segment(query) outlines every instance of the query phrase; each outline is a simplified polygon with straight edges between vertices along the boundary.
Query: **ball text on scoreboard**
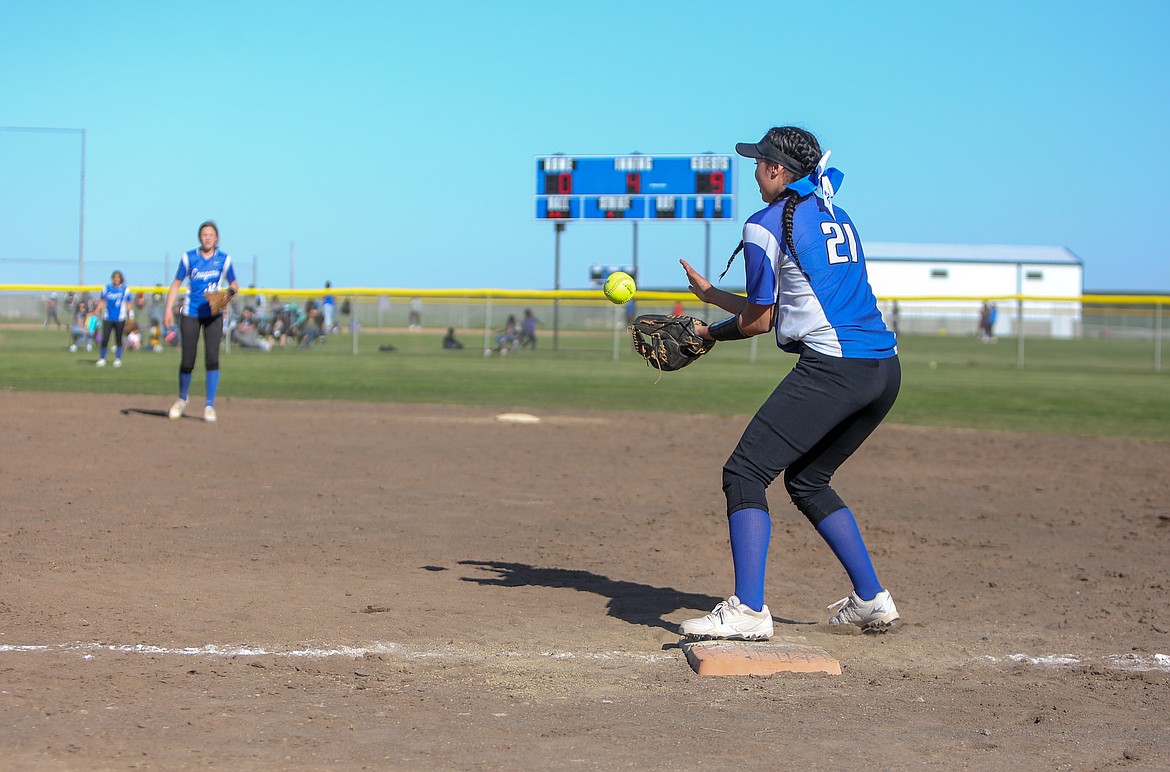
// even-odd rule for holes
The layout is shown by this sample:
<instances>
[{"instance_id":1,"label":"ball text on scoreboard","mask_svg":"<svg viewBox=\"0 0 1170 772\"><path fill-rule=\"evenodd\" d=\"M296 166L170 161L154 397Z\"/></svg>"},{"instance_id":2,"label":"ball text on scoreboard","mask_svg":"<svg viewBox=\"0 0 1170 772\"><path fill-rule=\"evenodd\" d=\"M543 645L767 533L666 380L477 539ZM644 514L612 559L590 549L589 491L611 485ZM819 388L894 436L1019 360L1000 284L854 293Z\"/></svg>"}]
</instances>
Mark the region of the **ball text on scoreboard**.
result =
<instances>
[{"instance_id":1,"label":"ball text on scoreboard","mask_svg":"<svg viewBox=\"0 0 1170 772\"><path fill-rule=\"evenodd\" d=\"M622 156L544 156L536 158L536 218L552 220L729 220L734 218L733 156L713 154L655 156L633 154Z\"/></svg>"}]
</instances>

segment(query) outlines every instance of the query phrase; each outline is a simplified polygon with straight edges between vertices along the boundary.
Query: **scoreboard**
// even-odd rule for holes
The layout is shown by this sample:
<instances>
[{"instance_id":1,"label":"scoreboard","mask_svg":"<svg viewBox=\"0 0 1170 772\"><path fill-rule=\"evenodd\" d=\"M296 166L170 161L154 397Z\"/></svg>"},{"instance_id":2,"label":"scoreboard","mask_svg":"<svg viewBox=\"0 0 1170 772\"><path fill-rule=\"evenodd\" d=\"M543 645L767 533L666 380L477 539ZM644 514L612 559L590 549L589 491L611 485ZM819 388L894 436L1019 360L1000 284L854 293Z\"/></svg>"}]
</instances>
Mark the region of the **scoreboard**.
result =
<instances>
[{"instance_id":1,"label":"scoreboard","mask_svg":"<svg viewBox=\"0 0 1170 772\"><path fill-rule=\"evenodd\" d=\"M543 220L734 220L733 156L712 154L655 156L632 154L624 156L578 156L556 155L537 157L535 165L535 218Z\"/></svg>"}]
</instances>

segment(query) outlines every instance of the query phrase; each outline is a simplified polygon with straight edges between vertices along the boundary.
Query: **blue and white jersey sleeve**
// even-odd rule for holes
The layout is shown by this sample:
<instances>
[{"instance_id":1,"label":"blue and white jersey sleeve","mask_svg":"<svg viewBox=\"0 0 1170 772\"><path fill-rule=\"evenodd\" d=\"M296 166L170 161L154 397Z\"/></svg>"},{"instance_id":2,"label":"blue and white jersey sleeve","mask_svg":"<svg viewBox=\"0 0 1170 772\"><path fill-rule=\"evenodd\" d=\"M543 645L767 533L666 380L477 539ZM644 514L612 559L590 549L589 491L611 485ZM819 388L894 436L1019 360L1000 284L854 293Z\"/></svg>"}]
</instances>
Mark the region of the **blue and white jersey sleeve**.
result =
<instances>
[{"instance_id":1,"label":"blue and white jersey sleeve","mask_svg":"<svg viewBox=\"0 0 1170 772\"><path fill-rule=\"evenodd\" d=\"M110 283L103 288L100 298L105 305L105 318L112 322L126 321L129 317L129 312L132 296L128 286L124 283L120 286Z\"/></svg>"},{"instance_id":2,"label":"blue and white jersey sleeve","mask_svg":"<svg viewBox=\"0 0 1170 772\"><path fill-rule=\"evenodd\" d=\"M205 318L213 316L205 294L226 287L237 280L231 258L224 252L217 250L210 257L204 258L197 248L185 253L176 272L175 281L188 281L188 291L181 311L182 315Z\"/></svg>"},{"instance_id":3,"label":"blue and white jersey sleeve","mask_svg":"<svg viewBox=\"0 0 1170 772\"><path fill-rule=\"evenodd\" d=\"M848 358L887 358L896 355L896 338L886 327L869 284L862 248L851 220L843 209L835 207L835 217L829 213L820 199L810 195L797 204L793 220L793 239L797 255L791 255L782 238L783 201L756 212L745 224L743 232L748 301L762 305L775 304L774 325L778 347L795 354L802 343L820 354Z\"/></svg>"}]
</instances>

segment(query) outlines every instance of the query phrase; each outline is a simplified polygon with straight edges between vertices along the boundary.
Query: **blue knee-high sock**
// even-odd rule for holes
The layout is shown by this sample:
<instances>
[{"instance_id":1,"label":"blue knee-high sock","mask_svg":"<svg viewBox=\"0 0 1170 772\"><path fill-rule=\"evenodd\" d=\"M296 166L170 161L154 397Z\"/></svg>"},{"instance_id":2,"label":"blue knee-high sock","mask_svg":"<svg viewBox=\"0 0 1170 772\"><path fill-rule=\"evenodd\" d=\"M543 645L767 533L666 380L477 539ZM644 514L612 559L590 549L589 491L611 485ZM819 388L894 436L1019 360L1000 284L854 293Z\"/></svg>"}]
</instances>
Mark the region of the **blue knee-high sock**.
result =
<instances>
[{"instance_id":1,"label":"blue knee-high sock","mask_svg":"<svg viewBox=\"0 0 1170 772\"><path fill-rule=\"evenodd\" d=\"M189 389L193 374L180 372L179 377L179 398L187 401L189 393Z\"/></svg>"},{"instance_id":2,"label":"blue knee-high sock","mask_svg":"<svg viewBox=\"0 0 1170 772\"><path fill-rule=\"evenodd\" d=\"M862 600L872 600L883 588L878 580L869 555L852 512L846 507L832 513L817 525L818 532L828 544L849 575L855 591Z\"/></svg>"},{"instance_id":3,"label":"blue knee-high sock","mask_svg":"<svg viewBox=\"0 0 1170 772\"><path fill-rule=\"evenodd\" d=\"M741 602L755 611L761 611L764 604L764 584L771 529L771 520L767 511L756 509L739 509L729 517L729 529L735 579L735 594Z\"/></svg>"},{"instance_id":4,"label":"blue knee-high sock","mask_svg":"<svg viewBox=\"0 0 1170 772\"><path fill-rule=\"evenodd\" d=\"M218 370L211 370L206 372L206 389L207 393L206 402L207 406L214 406L219 381L220 371Z\"/></svg>"},{"instance_id":5,"label":"blue knee-high sock","mask_svg":"<svg viewBox=\"0 0 1170 772\"><path fill-rule=\"evenodd\" d=\"M122 346L116 346L115 353L116 359L122 359L123 348Z\"/></svg>"}]
</instances>

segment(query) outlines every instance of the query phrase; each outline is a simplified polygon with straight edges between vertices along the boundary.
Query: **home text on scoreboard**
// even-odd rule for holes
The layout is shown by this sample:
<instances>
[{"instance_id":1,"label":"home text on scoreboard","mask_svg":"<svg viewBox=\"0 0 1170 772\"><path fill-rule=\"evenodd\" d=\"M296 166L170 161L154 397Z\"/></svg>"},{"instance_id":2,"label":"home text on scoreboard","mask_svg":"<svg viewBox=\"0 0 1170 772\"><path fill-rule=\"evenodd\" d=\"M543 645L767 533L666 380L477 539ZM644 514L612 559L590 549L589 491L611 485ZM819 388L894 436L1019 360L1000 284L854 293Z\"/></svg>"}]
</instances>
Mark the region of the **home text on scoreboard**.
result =
<instances>
[{"instance_id":1,"label":"home text on scoreboard","mask_svg":"<svg viewBox=\"0 0 1170 772\"><path fill-rule=\"evenodd\" d=\"M577 156L559 155L541 156L536 159L535 214L537 219L560 221L573 220L734 220L733 156L709 154L671 155Z\"/></svg>"}]
</instances>

